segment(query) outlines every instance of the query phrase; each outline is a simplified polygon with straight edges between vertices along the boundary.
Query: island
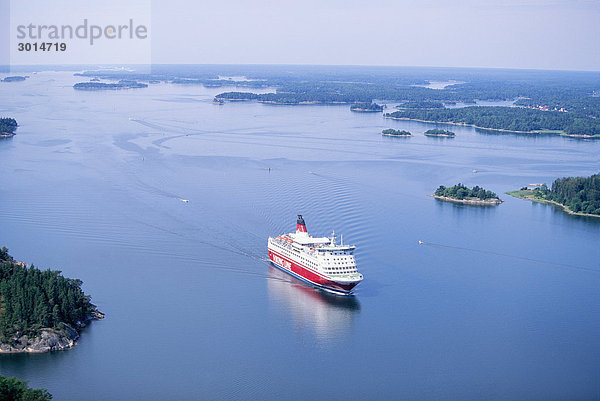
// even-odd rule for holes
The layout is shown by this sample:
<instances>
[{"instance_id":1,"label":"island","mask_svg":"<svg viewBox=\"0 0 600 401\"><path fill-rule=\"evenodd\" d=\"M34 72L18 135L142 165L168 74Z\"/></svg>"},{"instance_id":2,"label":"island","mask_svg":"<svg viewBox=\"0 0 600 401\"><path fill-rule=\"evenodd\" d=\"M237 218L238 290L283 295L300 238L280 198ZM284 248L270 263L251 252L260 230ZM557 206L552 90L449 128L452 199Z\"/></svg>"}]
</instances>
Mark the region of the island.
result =
<instances>
[{"instance_id":1,"label":"island","mask_svg":"<svg viewBox=\"0 0 600 401\"><path fill-rule=\"evenodd\" d=\"M403 130L389 129L385 129L380 133L385 136L404 137L409 137L413 135L410 132Z\"/></svg>"},{"instance_id":2,"label":"island","mask_svg":"<svg viewBox=\"0 0 600 401\"><path fill-rule=\"evenodd\" d=\"M90 301L90 297L81 290L82 281L63 277L60 271L47 270L43 271L15 260L9 255L7 247L1 247L0 252L0 353L38 353L68 349L76 345L80 330L93 320L105 318Z\"/></svg>"},{"instance_id":3,"label":"island","mask_svg":"<svg viewBox=\"0 0 600 401\"><path fill-rule=\"evenodd\" d=\"M0 400L21 401L49 401L52 399L52 395L45 389L32 389L28 387L27 382L13 377L8 378L0 375Z\"/></svg>"},{"instance_id":4,"label":"island","mask_svg":"<svg viewBox=\"0 0 600 401\"><path fill-rule=\"evenodd\" d=\"M441 109L445 107L442 102L428 101L411 101L405 102L400 104L395 107L401 109Z\"/></svg>"},{"instance_id":5,"label":"island","mask_svg":"<svg viewBox=\"0 0 600 401\"><path fill-rule=\"evenodd\" d=\"M245 101L256 100L260 97L258 94L247 92L225 92L215 96L214 101L219 102L227 100L228 101Z\"/></svg>"},{"instance_id":6,"label":"island","mask_svg":"<svg viewBox=\"0 0 600 401\"><path fill-rule=\"evenodd\" d=\"M461 203L471 205L497 206L503 202L494 192L482 188L478 186L474 186L473 188L469 188L460 183L448 188L442 185L430 196L442 201Z\"/></svg>"},{"instance_id":7,"label":"island","mask_svg":"<svg viewBox=\"0 0 600 401\"><path fill-rule=\"evenodd\" d=\"M121 80L117 83L88 82L77 83L73 85L73 88L77 90L115 90L122 89L145 88L149 85L132 80Z\"/></svg>"},{"instance_id":8,"label":"island","mask_svg":"<svg viewBox=\"0 0 600 401\"><path fill-rule=\"evenodd\" d=\"M509 195L522 199L554 205L566 212L573 215L600 217L600 173L587 177L568 177L556 179L552 184L550 189L545 184L528 187L523 187L519 190L506 192Z\"/></svg>"},{"instance_id":9,"label":"island","mask_svg":"<svg viewBox=\"0 0 600 401\"><path fill-rule=\"evenodd\" d=\"M29 77L25 76L8 76L3 79L2 82L19 82L24 81Z\"/></svg>"},{"instance_id":10,"label":"island","mask_svg":"<svg viewBox=\"0 0 600 401\"><path fill-rule=\"evenodd\" d=\"M437 129L429 129L431 130L427 130L424 134L425 136L436 137L447 137L451 138L455 137L455 133L447 130Z\"/></svg>"},{"instance_id":11,"label":"island","mask_svg":"<svg viewBox=\"0 0 600 401\"><path fill-rule=\"evenodd\" d=\"M390 113L384 114L387 118L435 123L441 123L466 126L488 130L524 134L558 134L571 137L592 139L600 137L600 120L592 115L580 115L568 112L563 108L556 110L550 110L545 108L490 106L470 106L461 108L447 109L403 109Z\"/></svg>"},{"instance_id":12,"label":"island","mask_svg":"<svg viewBox=\"0 0 600 401\"><path fill-rule=\"evenodd\" d=\"M362 102L360 103L356 103L351 106L350 110L354 112L379 112L383 111L383 106L380 105L376 103L370 102Z\"/></svg>"},{"instance_id":13,"label":"island","mask_svg":"<svg viewBox=\"0 0 600 401\"><path fill-rule=\"evenodd\" d=\"M13 118L0 118L0 138L7 138L11 137L15 135L15 132L18 126L17 121Z\"/></svg>"}]
</instances>

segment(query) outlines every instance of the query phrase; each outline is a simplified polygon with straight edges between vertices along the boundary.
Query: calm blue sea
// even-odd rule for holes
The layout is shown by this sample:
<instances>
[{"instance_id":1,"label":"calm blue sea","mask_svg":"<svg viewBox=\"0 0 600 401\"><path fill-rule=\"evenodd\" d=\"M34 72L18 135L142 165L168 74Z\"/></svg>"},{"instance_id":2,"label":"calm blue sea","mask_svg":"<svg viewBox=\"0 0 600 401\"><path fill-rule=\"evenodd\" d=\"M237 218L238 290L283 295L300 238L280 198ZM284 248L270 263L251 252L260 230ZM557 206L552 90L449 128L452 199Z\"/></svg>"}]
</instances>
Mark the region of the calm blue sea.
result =
<instances>
[{"instance_id":1,"label":"calm blue sea","mask_svg":"<svg viewBox=\"0 0 600 401\"><path fill-rule=\"evenodd\" d=\"M0 241L15 258L80 279L106 318L85 329L75 349L45 355L0 355L0 374L29 380L31 387L46 387L57 400L214 400L395 399L426 400L587 400L600 399L600 219L569 216L552 207L503 196L505 203L493 208L446 204L427 196L440 185L480 185L499 194L533 183L550 183L559 176L588 176L600 170L600 143L553 136L524 136L479 132L472 128L454 127L455 139L428 138L421 134L436 125L386 120L379 114L351 113L348 106L277 106L254 103L211 104L214 95L225 90L160 83L144 89L97 92L74 91L71 85L82 80L65 71L34 73L24 82L0 84L0 115L17 118L20 126L14 139L0 141ZM296 214L304 214L309 232L316 234L342 233L346 242L357 245L357 263L365 278L352 297L334 296L312 289L270 266L266 253L267 236L294 230ZM381 137L384 127L412 131L412 138Z\"/></svg>"}]
</instances>

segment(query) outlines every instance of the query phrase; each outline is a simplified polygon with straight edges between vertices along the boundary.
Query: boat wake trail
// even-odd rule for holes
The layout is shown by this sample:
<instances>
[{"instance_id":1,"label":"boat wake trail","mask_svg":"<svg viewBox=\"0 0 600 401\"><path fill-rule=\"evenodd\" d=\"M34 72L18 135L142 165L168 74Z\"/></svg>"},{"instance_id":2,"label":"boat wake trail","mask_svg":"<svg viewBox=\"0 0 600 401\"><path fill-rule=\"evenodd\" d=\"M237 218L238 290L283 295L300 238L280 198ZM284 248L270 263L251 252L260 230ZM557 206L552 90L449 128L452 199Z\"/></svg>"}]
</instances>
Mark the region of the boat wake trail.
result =
<instances>
[{"instance_id":1,"label":"boat wake trail","mask_svg":"<svg viewBox=\"0 0 600 401\"><path fill-rule=\"evenodd\" d=\"M498 256L521 260L541 264L549 265L581 271L600 274L600 270L592 268L573 265L569 264L553 262L545 260L537 259L515 255L508 254L486 250L477 249L455 246L435 243L422 241L419 241L419 244L431 247L443 248L460 250L478 253Z\"/></svg>"}]
</instances>

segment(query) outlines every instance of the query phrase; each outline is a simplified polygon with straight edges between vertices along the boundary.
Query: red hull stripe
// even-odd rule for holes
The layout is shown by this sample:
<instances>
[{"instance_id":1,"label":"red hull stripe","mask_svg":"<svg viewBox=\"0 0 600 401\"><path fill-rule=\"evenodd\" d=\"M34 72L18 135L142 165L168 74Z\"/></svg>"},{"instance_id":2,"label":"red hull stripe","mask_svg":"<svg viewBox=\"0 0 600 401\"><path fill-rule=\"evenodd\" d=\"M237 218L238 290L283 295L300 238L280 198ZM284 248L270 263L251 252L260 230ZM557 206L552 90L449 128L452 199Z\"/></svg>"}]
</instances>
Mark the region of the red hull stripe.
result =
<instances>
[{"instance_id":1,"label":"red hull stripe","mask_svg":"<svg viewBox=\"0 0 600 401\"><path fill-rule=\"evenodd\" d=\"M269 248L269 256L271 261L278 266L279 266L285 271L289 271L311 283L320 286L340 292L348 293L359 283L341 284L330 279L316 272L315 271L292 260Z\"/></svg>"}]
</instances>

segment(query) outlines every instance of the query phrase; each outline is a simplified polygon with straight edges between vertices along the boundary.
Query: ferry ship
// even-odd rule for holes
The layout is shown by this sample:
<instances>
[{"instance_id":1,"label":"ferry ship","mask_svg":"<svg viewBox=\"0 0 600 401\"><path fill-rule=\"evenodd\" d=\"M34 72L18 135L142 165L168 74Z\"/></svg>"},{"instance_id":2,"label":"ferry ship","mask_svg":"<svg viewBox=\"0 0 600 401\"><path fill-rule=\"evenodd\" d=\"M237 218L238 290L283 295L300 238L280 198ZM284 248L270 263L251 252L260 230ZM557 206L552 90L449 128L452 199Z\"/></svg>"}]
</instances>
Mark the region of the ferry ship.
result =
<instances>
[{"instance_id":1,"label":"ferry ship","mask_svg":"<svg viewBox=\"0 0 600 401\"><path fill-rule=\"evenodd\" d=\"M363 275L358 272L354 256L355 245L343 245L343 238L337 245L334 231L330 237L314 237L308 234L303 216L298 214L296 233L283 234L276 237L268 237L268 251L270 260L275 266L299 279L325 290L336 293L347 295L351 293L353 288L363 280Z\"/></svg>"}]
</instances>

